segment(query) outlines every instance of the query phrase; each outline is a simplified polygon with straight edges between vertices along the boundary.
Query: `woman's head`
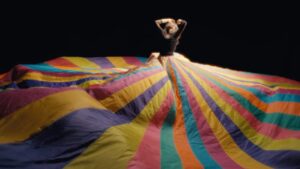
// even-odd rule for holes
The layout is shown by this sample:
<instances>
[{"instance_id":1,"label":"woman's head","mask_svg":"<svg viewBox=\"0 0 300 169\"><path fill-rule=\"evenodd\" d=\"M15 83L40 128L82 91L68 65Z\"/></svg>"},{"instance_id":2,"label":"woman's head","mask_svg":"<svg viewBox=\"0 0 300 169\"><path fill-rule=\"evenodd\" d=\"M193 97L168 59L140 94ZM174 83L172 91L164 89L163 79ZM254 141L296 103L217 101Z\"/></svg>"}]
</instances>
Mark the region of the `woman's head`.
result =
<instances>
[{"instance_id":1,"label":"woman's head","mask_svg":"<svg viewBox=\"0 0 300 169\"><path fill-rule=\"evenodd\" d=\"M175 24L175 20L174 22L168 22L165 27L165 29L166 33L170 35L171 36L175 34L178 30L178 27L176 23Z\"/></svg>"}]
</instances>

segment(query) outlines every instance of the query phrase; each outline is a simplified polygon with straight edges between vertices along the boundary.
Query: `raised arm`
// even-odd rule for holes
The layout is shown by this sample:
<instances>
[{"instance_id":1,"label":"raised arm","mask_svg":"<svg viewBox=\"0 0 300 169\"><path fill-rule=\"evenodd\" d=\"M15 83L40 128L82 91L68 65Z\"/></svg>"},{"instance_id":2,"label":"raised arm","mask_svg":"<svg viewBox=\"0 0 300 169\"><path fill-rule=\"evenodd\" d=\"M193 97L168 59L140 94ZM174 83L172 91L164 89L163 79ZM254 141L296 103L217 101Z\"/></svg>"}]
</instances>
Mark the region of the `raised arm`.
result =
<instances>
[{"instance_id":1,"label":"raised arm","mask_svg":"<svg viewBox=\"0 0 300 169\"><path fill-rule=\"evenodd\" d=\"M176 34L176 38L180 39L178 38L180 38L182 33L185 29L187 24L187 21L186 21L182 19L178 19L176 22L179 28L178 32Z\"/></svg>"},{"instance_id":2,"label":"raised arm","mask_svg":"<svg viewBox=\"0 0 300 169\"><path fill-rule=\"evenodd\" d=\"M171 22L175 22L175 20L170 18L165 18L161 19L155 20L155 22L158 28L159 28L162 32L164 28L161 27L162 24L165 24Z\"/></svg>"}]
</instances>

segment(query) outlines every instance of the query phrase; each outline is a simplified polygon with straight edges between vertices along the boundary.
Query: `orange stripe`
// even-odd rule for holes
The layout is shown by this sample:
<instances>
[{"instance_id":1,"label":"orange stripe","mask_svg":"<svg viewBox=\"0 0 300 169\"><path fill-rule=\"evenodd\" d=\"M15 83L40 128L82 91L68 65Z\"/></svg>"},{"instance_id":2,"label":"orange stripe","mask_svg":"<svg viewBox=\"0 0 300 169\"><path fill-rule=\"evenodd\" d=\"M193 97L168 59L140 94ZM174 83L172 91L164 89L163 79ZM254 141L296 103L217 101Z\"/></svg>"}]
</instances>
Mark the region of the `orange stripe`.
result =
<instances>
[{"instance_id":1,"label":"orange stripe","mask_svg":"<svg viewBox=\"0 0 300 169\"><path fill-rule=\"evenodd\" d=\"M240 94L255 106L262 111L269 114L274 113L282 112L282 113L294 115L300 115L300 112L297 110L300 110L300 103L290 102L278 102L266 103L262 101L255 95L251 92L245 89L235 86L226 83L227 80L224 81L224 79L214 75L213 73L209 72L206 70L201 68L201 67L198 66L196 67L207 73L210 78L212 78L217 81L223 85Z\"/></svg>"},{"instance_id":2,"label":"orange stripe","mask_svg":"<svg viewBox=\"0 0 300 169\"><path fill-rule=\"evenodd\" d=\"M249 91L247 90L236 86L230 85L226 83L221 79L220 78L215 76L212 76L210 77L216 80L220 83L229 88L240 94L255 106L266 113L276 113L280 112L288 114L296 115L300 115L300 112L297 110L300 110L300 103L290 102L278 102L266 103L262 101L255 95Z\"/></svg>"},{"instance_id":3,"label":"orange stripe","mask_svg":"<svg viewBox=\"0 0 300 169\"><path fill-rule=\"evenodd\" d=\"M175 89L176 109L176 114L175 123L173 124L174 134L174 142L183 166L183 168L188 168L193 169L204 168L200 162L195 156L189 144L187 136L183 118L182 106L177 85L176 82L173 82L174 87L172 88ZM171 73L170 74L171 78L174 80L176 79L173 71L168 64L168 68Z\"/></svg>"}]
</instances>

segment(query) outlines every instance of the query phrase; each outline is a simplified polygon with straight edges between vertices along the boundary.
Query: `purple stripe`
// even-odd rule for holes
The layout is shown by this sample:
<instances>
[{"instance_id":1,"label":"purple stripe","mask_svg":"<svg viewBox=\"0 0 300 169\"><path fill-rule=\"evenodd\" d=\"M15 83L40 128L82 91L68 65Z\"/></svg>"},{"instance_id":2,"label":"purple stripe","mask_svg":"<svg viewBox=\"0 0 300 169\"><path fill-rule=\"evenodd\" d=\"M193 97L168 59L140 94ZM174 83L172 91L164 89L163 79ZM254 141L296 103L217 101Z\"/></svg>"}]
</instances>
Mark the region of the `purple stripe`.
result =
<instances>
[{"instance_id":1,"label":"purple stripe","mask_svg":"<svg viewBox=\"0 0 300 169\"><path fill-rule=\"evenodd\" d=\"M241 149L247 153L253 158L263 163L271 166L277 168L292 168L298 166L299 166L300 157L300 153L299 151L291 150L269 150L269 151L261 149L261 148L251 142L247 138L234 123L221 109L213 100L207 93L201 85L191 76L189 72L185 71L189 76L197 87L212 110L221 123L226 129L230 135Z\"/></svg>"},{"instance_id":2,"label":"purple stripe","mask_svg":"<svg viewBox=\"0 0 300 169\"><path fill-rule=\"evenodd\" d=\"M120 110L116 113L127 118L129 117L132 119L136 117L148 103L151 99L165 83L169 80L167 76L166 76L163 78L155 84L153 85L149 88L143 93L137 97L132 101L125 106ZM151 84L151 81L148 82Z\"/></svg>"},{"instance_id":3,"label":"purple stripe","mask_svg":"<svg viewBox=\"0 0 300 169\"><path fill-rule=\"evenodd\" d=\"M190 103L190 107L192 110L192 112L197 123L198 130L203 141L204 145L207 150L218 163L219 164L223 167L235 169L237 169L241 168L240 166L227 155L221 147L208 123L209 123L204 116L199 104L196 101L195 97L195 93L192 92L186 80L180 72L178 71L180 75L185 88L188 100L189 105ZM211 144L214 143L216 144Z\"/></svg>"},{"instance_id":4,"label":"purple stripe","mask_svg":"<svg viewBox=\"0 0 300 169\"><path fill-rule=\"evenodd\" d=\"M116 113L111 113L106 110L92 109L82 109L75 111L55 122L53 124L31 138L21 143L5 144L0 145L0 168L13 168L32 169L47 168L51 169L58 168L62 168L70 161L82 153L86 148L91 143L102 135L108 128L125 123L129 123L140 113L150 100L169 79L165 77L153 85L143 93Z\"/></svg>"},{"instance_id":5,"label":"purple stripe","mask_svg":"<svg viewBox=\"0 0 300 169\"><path fill-rule=\"evenodd\" d=\"M102 68L112 68L114 67L112 63L106 58L108 57L89 57L91 58L86 58L89 60L100 66Z\"/></svg>"},{"instance_id":6,"label":"purple stripe","mask_svg":"<svg viewBox=\"0 0 300 169\"><path fill-rule=\"evenodd\" d=\"M132 73L128 76L123 77L114 81L100 86L93 86L88 89L87 88L88 93L94 97L99 100L101 100L124 88L131 85L132 84L139 81L144 80L150 76L154 75L160 72L162 72L162 69L161 68L157 69L158 68L152 69L154 67L151 67L151 69L140 71L139 70Z\"/></svg>"},{"instance_id":7,"label":"purple stripe","mask_svg":"<svg viewBox=\"0 0 300 169\"><path fill-rule=\"evenodd\" d=\"M0 114L0 118L4 118L3 117L8 115L29 104L39 99L40 99L49 95L68 90L78 90L80 89L68 88L31 88L27 89L20 89L10 90L2 92L0 92L0 96L1 100L0 105L1 109Z\"/></svg>"}]
</instances>

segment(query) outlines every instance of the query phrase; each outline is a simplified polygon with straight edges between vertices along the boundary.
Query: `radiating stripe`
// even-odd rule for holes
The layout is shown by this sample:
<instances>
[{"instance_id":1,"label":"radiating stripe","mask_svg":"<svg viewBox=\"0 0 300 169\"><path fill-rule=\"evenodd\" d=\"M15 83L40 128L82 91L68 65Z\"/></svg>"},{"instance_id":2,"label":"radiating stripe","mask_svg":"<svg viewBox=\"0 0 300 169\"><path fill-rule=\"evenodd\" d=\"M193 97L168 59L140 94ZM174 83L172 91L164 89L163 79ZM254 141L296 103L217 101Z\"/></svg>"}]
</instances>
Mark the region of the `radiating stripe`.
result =
<instances>
[{"instance_id":1,"label":"radiating stripe","mask_svg":"<svg viewBox=\"0 0 300 169\"><path fill-rule=\"evenodd\" d=\"M138 169L142 168L147 169L145 168L152 169L160 169L161 160L160 145L160 138L161 128L166 117L172 105L173 101L173 95L171 91L171 89L165 99L166 100L163 100L161 105L158 111L154 116L150 123L145 132L145 134L134 157L130 162L128 166L128 168L133 169Z\"/></svg>"},{"instance_id":2,"label":"radiating stripe","mask_svg":"<svg viewBox=\"0 0 300 169\"><path fill-rule=\"evenodd\" d=\"M49 126L39 133L24 142L11 144L0 144L0 168L11 168L34 169L43 169L41 168L54 169L61 168L79 155L95 140L110 126L119 123L114 114L105 110L91 109L80 109L73 112L68 112L67 116L63 117Z\"/></svg>"},{"instance_id":3,"label":"radiating stripe","mask_svg":"<svg viewBox=\"0 0 300 169\"><path fill-rule=\"evenodd\" d=\"M51 72L61 72L70 73L74 73L83 72L77 69L75 71L74 68L72 68L68 70L59 69L50 65L49 65L45 63L40 63L42 64L25 64L23 65L31 69L40 71Z\"/></svg>"},{"instance_id":4,"label":"radiating stripe","mask_svg":"<svg viewBox=\"0 0 300 169\"><path fill-rule=\"evenodd\" d=\"M278 92L278 89L282 89L277 87L275 88L269 88L269 91L267 92L263 90L262 89L262 88L253 87L245 85L244 85L241 83L230 81L226 80L221 77L219 78L222 78L222 81L227 83L233 86L239 87L244 89L250 92L256 96L256 97L260 98L262 102L269 103L283 101L295 102L299 102L300 100L300 95L296 93L295 94L291 93L282 93ZM300 90L300 88L297 89Z\"/></svg>"},{"instance_id":5,"label":"radiating stripe","mask_svg":"<svg viewBox=\"0 0 300 169\"><path fill-rule=\"evenodd\" d=\"M295 92L295 94L291 93L281 93L277 91L280 89L284 89L283 86L279 85L278 87L265 87L263 88L264 83L259 83L263 86L261 88L253 87L253 86L255 83L240 83L239 81L227 80L229 79L222 77L224 76L219 76L216 72L212 72L206 71L204 68L204 71L201 71L209 74L211 74L215 77L218 77L222 79L221 81L225 83L227 83L231 85L243 88L246 90L247 90L255 95L259 98L266 103L268 103L282 101L299 102L300 100L300 98L299 93ZM197 66L197 67L200 72L202 68L203 70L203 67L200 68L199 65L192 63L191 66ZM294 86L294 88L299 90L300 92L300 86L298 87ZM189 66L190 65L184 64L187 66ZM268 90L269 91L265 91L267 88ZM250 84L252 85L250 86L249 84ZM266 89L264 90L261 89Z\"/></svg>"},{"instance_id":6,"label":"radiating stripe","mask_svg":"<svg viewBox=\"0 0 300 169\"><path fill-rule=\"evenodd\" d=\"M108 61L107 57L94 57L90 58L86 58L100 66L102 68L112 68L113 66L109 60Z\"/></svg>"},{"instance_id":7,"label":"radiating stripe","mask_svg":"<svg viewBox=\"0 0 300 169\"><path fill-rule=\"evenodd\" d=\"M118 91L122 89L131 84L133 84L148 77L156 74L163 71L162 70L162 69L158 67L154 68L156 69L144 69L142 68L133 72L127 74L130 74L128 75L118 75L120 76L114 78L113 81L115 83L110 83L104 84L100 86L93 86L88 89L88 92L93 95L93 96L99 100L105 99L105 98Z\"/></svg>"},{"instance_id":8,"label":"radiating stripe","mask_svg":"<svg viewBox=\"0 0 300 169\"><path fill-rule=\"evenodd\" d=\"M138 66L143 64L143 62L142 62L136 57L123 57L123 58L126 62L127 63L130 65L133 65Z\"/></svg>"},{"instance_id":9,"label":"radiating stripe","mask_svg":"<svg viewBox=\"0 0 300 169\"><path fill-rule=\"evenodd\" d=\"M262 123L254 117L254 115L247 110L228 94L224 92L221 91L223 90L211 82L207 81L207 83L211 85L218 92L220 97L225 100L230 104L244 117L248 124L252 127L258 132L273 138L275 139L294 138L300 138L300 132L298 131L290 130L283 128L281 128L273 124L263 123ZM272 131L276 131L277 132L272 132ZM203 80L205 80L204 77Z\"/></svg>"},{"instance_id":10,"label":"radiating stripe","mask_svg":"<svg viewBox=\"0 0 300 169\"><path fill-rule=\"evenodd\" d=\"M1 100L0 105L1 109L0 114L0 119L10 114L27 105L48 95L60 92L67 90L75 90L71 88L28 88L30 89L25 89L11 90L3 92L0 92L0 96Z\"/></svg>"},{"instance_id":11,"label":"radiating stripe","mask_svg":"<svg viewBox=\"0 0 300 169\"><path fill-rule=\"evenodd\" d=\"M300 98L300 96L294 95L284 94L280 94L266 95L261 93L261 91L255 89L255 91L249 92L247 92L254 88L252 88L244 87L246 86L232 84L231 82L227 82L222 79L217 78L214 74L203 72L205 75L215 80L234 91L241 94L242 96L248 100L251 100L251 103L255 106L262 111L266 113L282 113L296 115L300 115L300 111L297 111L298 109L300 110L300 103L294 102L283 102L285 101L289 101L289 99L293 100L296 96ZM275 100L270 100L273 98L271 97L275 97L275 99L284 100L284 101L279 102ZM246 89L248 88L248 90L244 90L244 88ZM271 102L268 104L265 102ZM272 102L268 101L269 100L273 101ZM270 98L271 99L266 99L266 98Z\"/></svg>"},{"instance_id":12,"label":"radiating stripe","mask_svg":"<svg viewBox=\"0 0 300 169\"><path fill-rule=\"evenodd\" d=\"M125 62L125 60L121 57L107 57L107 58L112 64L113 65L115 66L113 67L126 67L131 66L129 64Z\"/></svg>"},{"instance_id":13,"label":"radiating stripe","mask_svg":"<svg viewBox=\"0 0 300 169\"><path fill-rule=\"evenodd\" d=\"M181 75L181 79L186 90L188 99L188 103L190 106L194 115L196 122L197 126L204 144L208 151L213 157L222 167L227 168L232 168L237 169L242 168L234 162L224 151L221 147L211 128L209 127L208 123L215 123L215 121L207 121L203 115L203 112L200 107L202 100L199 99L199 97L200 93L192 83L191 81L183 71L178 66L177 68L178 69Z\"/></svg>"},{"instance_id":14,"label":"radiating stripe","mask_svg":"<svg viewBox=\"0 0 300 169\"><path fill-rule=\"evenodd\" d=\"M300 117L298 116L287 114L277 113L267 114L259 109L253 105L252 105L250 101L246 99L240 94L235 92L231 89L221 84L215 80L213 79L211 79L212 82L217 85L229 94L231 93L235 93L233 94L231 94L240 104L250 112L253 113L254 116L261 121L267 123L278 125L281 127L286 128L292 130L299 130L300 128ZM201 71L198 69L196 70L193 68L196 72L197 72Z\"/></svg>"},{"instance_id":15,"label":"radiating stripe","mask_svg":"<svg viewBox=\"0 0 300 169\"><path fill-rule=\"evenodd\" d=\"M175 103L174 101L169 112L164 122L162 127L160 136L161 138L160 144L161 152L161 169L168 169L172 168L177 169L181 169L182 167L181 159L180 158L176 149L174 141L174 136L173 125L175 121L176 111Z\"/></svg>"},{"instance_id":16,"label":"radiating stripe","mask_svg":"<svg viewBox=\"0 0 300 169\"><path fill-rule=\"evenodd\" d=\"M179 157L180 157L183 168L203 168L202 164L200 162L195 155L191 147L190 146L187 134L187 131L185 127L184 115L182 111L180 96L178 89L178 86L176 82L176 76L170 64L168 64L167 67L169 77L172 82L173 88L175 94L176 112L175 123L173 124L174 134L174 141Z\"/></svg>"},{"instance_id":17,"label":"radiating stripe","mask_svg":"<svg viewBox=\"0 0 300 169\"><path fill-rule=\"evenodd\" d=\"M267 151L263 150L248 140L236 125L235 125L212 99L202 87L191 75L191 78L194 82L202 94L204 98L211 108L212 109L213 109L215 114L237 144L246 152L253 158L259 161L274 167L290 167L295 166L298 162L298 160L299 159L295 158L300 156L300 151L291 151L293 150L285 151L284 150L278 151ZM281 155L285 153L285 156ZM271 160L273 159L278 159L276 160Z\"/></svg>"},{"instance_id":18,"label":"radiating stripe","mask_svg":"<svg viewBox=\"0 0 300 169\"><path fill-rule=\"evenodd\" d=\"M288 132L288 131L281 130L277 128L274 128L274 126L263 124L265 126L261 126L260 124L252 124L250 123L254 120L247 120L240 116L241 112L237 112L234 108L233 110L230 105L226 103L212 90L211 90L203 84L202 86L203 86L206 91L210 91L209 95L214 98L214 99L218 105L223 105L221 106L227 109L222 109L235 123L248 138L255 144L267 150L281 150L283 149L288 150L286 149L295 150L300 150L299 139L292 138L283 140L273 140L269 137L266 137L257 132L253 129L260 130L262 129L260 128L266 128L269 132L271 128L272 129L281 133ZM294 132L297 135L289 135L290 137L299 136L299 131L298 133ZM231 100L230 98L224 98L227 102ZM233 103L232 105L238 105L237 103ZM205 80L204 76L200 79ZM291 132L289 132L289 134L294 134ZM272 133L273 135L277 134L276 133ZM223 93L220 90L219 93ZM254 125L254 128L254 129L251 128ZM254 138L253 135L257 135ZM187 71L188 71L186 67L185 69ZM248 117L250 116L245 116Z\"/></svg>"},{"instance_id":19,"label":"radiating stripe","mask_svg":"<svg viewBox=\"0 0 300 169\"><path fill-rule=\"evenodd\" d=\"M198 160L200 160L203 165L204 168L221 168L217 162L213 159L207 151L204 145L201 137L197 129L195 118L192 111L191 112L191 108L189 105L186 93L184 90L184 87L182 83L182 79L180 77L174 64L172 62L170 63L173 69L175 78L173 82L177 84L177 86L175 89L175 93L177 90L179 94L180 95L176 96L180 98L180 103L182 103L183 104L179 106L183 113L184 117L184 123L189 143L192 149Z\"/></svg>"},{"instance_id":20,"label":"radiating stripe","mask_svg":"<svg viewBox=\"0 0 300 169\"><path fill-rule=\"evenodd\" d=\"M74 81L58 82L38 81L40 80L25 80L17 84L20 88L40 87L64 87L75 86L79 86L83 83L86 83L91 81L91 84L101 84L105 81L104 78L106 77L89 77L87 78L82 78Z\"/></svg>"},{"instance_id":21,"label":"radiating stripe","mask_svg":"<svg viewBox=\"0 0 300 169\"><path fill-rule=\"evenodd\" d=\"M276 85L284 86L295 85L300 85L300 83L296 81L280 77L276 76L265 75L261 74L244 72L235 71L235 70L226 69L214 66L205 65L201 65L208 71L213 72L217 72L225 76L232 77L236 79L245 80L245 81L263 83L261 84Z\"/></svg>"},{"instance_id":22,"label":"radiating stripe","mask_svg":"<svg viewBox=\"0 0 300 169\"><path fill-rule=\"evenodd\" d=\"M272 96L263 94L260 91L256 90L256 89L250 92L249 91L253 89L249 88L248 89L243 86L238 86L230 84L225 84L221 79L217 79L214 77L210 77L216 80L225 86L233 90L238 93L242 94L244 98L248 99L246 100L251 100L251 103L258 108L266 113L282 113L294 115L300 115L300 111L296 111L300 109L300 103L296 102L294 102L295 97L294 96L296 95L288 94L273 94ZM275 102L273 99L278 99L279 101L275 100ZM269 99L264 99L266 98L271 98ZM270 102L271 100L272 99L272 102Z\"/></svg>"},{"instance_id":23,"label":"radiating stripe","mask_svg":"<svg viewBox=\"0 0 300 169\"><path fill-rule=\"evenodd\" d=\"M147 57L137 56L139 57L135 57L140 60L141 63L146 63L148 59L148 57Z\"/></svg>"},{"instance_id":24,"label":"radiating stripe","mask_svg":"<svg viewBox=\"0 0 300 169\"><path fill-rule=\"evenodd\" d=\"M65 82L79 80L83 78L87 78L104 77L104 78L108 75L102 74L93 74L95 75L87 74L81 74L69 76L64 76L63 74L59 74L49 75L45 73L33 71L29 72L25 72L27 73L21 77L17 79L17 82L20 82L26 80L35 80L39 81L56 82Z\"/></svg>"},{"instance_id":25,"label":"radiating stripe","mask_svg":"<svg viewBox=\"0 0 300 169\"><path fill-rule=\"evenodd\" d=\"M261 168L259 169L266 168L270 168L257 161L252 158L238 147L234 142L231 137L228 136L229 134L213 113L211 108L207 104L196 86L192 83L190 86L192 87L193 93L197 96L196 99L203 111L203 114L208 122L207 124L209 124L220 144L226 153L235 161L244 168L250 168L248 169L257 168ZM215 152L219 154L219 151ZM210 142L213 143L215 142Z\"/></svg>"},{"instance_id":26,"label":"radiating stripe","mask_svg":"<svg viewBox=\"0 0 300 169\"><path fill-rule=\"evenodd\" d=\"M141 80L135 83L125 87L123 89L116 92L103 100L99 100L102 104L106 106L106 108L115 112L122 108L123 107L142 93L149 88L154 84L160 80L164 78L165 79L167 79L166 75L164 72L160 72L158 73L153 75L148 77L148 78Z\"/></svg>"},{"instance_id":27,"label":"radiating stripe","mask_svg":"<svg viewBox=\"0 0 300 169\"><path fill-rule=\"evenodd\" d=\"M53 94L40 99L31 103L11 114L5 117L0 120L0 143L7 143L19 141L22 141L28 138L32 135L40 131L62 117L73 111L84 108L104 108L101 104L94 99L85 92L77 89L73 89Z\"/></svg>"},{"instance_id":28,"label":"radiating stripe","mask_svg":"<svg viewBox=\"0 0 300 169\"><path fill-rule=\"evenodd\" d=\"M287 88L279 85L277 86L268 86L262 83L244 82L239 81L235 80L232 80L228 78L221 75L215 74L217 73L207 71L205 70L208 73L210 73L214 75L215 76L219 77L225 81L223 82L227 82L235 85L240 86L251 88L258 90L263 94L267 95L271 95L275 93L286 94L294 94L299 95L300 93L300 87L292 86Z\"/></svg>"},{"instance_id":29,"label":"radiating stripe","mask_svg":"<svg viewBox=\"0 0 300 169\"><path fill-rule=\"evenodd\" d=\"M72 67L70 68L79 67L63 57L61 57L45 62L46 63L54 67Z\"/></svg>"},{"instance_id":30,"label":"radiating stripe","mask_svg":"<svg viewBox=\"0 0 300 169\"><path fill-rule=\"evenodd\" d=\"M132 158L142 139L144 135L145 130L150 120L160 108L162 102L166 97L169 92L171 86L169 82L165 83L159 91L155 93L151 100L148 101L145 107L143 107L141 111L136 118L129 123L113 127L108 129L101 137L88 147L88 149L84 152L77 158L66 166L66 168L78 169L81 168L85 169L88 168L104 168L117 169L126 168L130 159Z\"/></svg>"},{"instance_id":31,"label":"radiating stripe","mask_svg":"<svg viewBox=\"0 0 300 169\"><path fill-rule=\"evenodd\" d=\"M96 64L83 57L62 57L65 59L77 66L86 70L92 71L92 72L96 71L100 69L100 68L101 67Z\"/></svg>"}]
</instances>

